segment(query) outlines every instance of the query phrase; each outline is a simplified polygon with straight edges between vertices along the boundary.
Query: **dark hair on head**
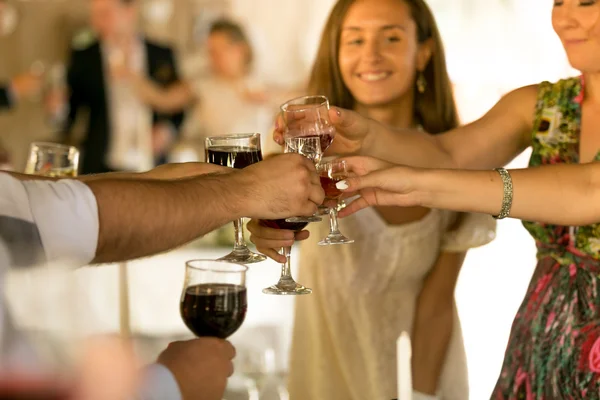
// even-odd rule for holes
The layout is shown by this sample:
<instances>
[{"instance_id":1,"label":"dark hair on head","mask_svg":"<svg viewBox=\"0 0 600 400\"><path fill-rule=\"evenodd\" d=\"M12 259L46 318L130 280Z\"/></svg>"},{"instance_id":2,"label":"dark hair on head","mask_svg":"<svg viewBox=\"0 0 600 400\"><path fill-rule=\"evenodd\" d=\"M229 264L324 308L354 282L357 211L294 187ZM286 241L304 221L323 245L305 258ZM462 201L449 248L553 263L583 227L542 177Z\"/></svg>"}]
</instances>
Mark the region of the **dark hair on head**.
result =
<instances>
[{"instance_id":1,"label":"dark hair on head","mask_svg":"<svg viewBox=\"0 0 600 400\"><path fill-rule=\"evenodd\" d=\"M245 32L243 28L238 24L230 20L222 18L215 21L211 24L209 31L209 35L220 33L226 34L232 41L241 44L245 46L247 50L247 65L251 66L254 57L251 45Z\"/></svg>"}]
</instances>

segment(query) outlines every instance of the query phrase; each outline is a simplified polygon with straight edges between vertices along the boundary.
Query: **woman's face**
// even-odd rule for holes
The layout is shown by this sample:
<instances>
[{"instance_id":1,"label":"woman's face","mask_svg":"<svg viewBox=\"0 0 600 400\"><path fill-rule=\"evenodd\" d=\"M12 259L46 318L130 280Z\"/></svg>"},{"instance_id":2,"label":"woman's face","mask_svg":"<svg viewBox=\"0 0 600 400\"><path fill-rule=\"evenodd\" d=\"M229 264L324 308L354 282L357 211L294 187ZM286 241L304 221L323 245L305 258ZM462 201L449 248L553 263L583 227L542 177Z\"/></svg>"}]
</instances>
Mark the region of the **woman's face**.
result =
<instances>
[{"instance_id":1,"label":"woman's face","mask_svg":"<svg viewBox=\"0 0 600 400\"><path fill-rule=\"evenodd\" d=\"M552 24L564 47L569 61L573 67L583 72L593 72L600 71L600 5L597 0L555 0L552 13Z\"/></svg>"},{"instance_id":2,"label":"woman's face","mask_svg":"<svg viewBox=\"0 0 600 400\"><path fill-rule=\"evenodd\" d=\"M246 45L232 40L228 34L223 32L216 32L209 35L207 45L211 69L217 75L229 78L237 78L244 75L246 68L248 55Z\"/></svg>"},{"instance_id":3,"label":"woman's face","mask_svg":"<svg viewBox=\"0 0 600 400\"><path fill-rule=\"evenodd\" d=\"M358 0L349 9L342 26L340 42L339 65L344 82L357 102L367 106L381 106L396 100L413 90L416 72L425 68L430 56L428 47L418 45L416 25L411 16L409 6L400 0Z\"/></svg>"}]
</instances>

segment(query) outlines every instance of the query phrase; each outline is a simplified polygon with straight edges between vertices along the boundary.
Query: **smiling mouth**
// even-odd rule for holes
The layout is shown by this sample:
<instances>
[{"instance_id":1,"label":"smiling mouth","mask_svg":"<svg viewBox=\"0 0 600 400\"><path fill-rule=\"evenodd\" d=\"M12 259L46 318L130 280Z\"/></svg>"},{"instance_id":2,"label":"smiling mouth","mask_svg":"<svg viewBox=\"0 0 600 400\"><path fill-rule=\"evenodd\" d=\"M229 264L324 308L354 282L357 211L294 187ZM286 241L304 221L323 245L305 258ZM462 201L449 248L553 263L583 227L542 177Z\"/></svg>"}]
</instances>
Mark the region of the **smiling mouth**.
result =
<instances>
[{"instance_id":1,"label":"smiling mouth","mask_svg":"<svg viewBox=\"0 0 600 400\"><path fill-rule=\"evenodd\" d=\"M383 80L391 76L391 72L376 72L370 73L361 73L357 74L358 78L364 81L369 82L375 82Z\"/></svg>"}]
</instances>

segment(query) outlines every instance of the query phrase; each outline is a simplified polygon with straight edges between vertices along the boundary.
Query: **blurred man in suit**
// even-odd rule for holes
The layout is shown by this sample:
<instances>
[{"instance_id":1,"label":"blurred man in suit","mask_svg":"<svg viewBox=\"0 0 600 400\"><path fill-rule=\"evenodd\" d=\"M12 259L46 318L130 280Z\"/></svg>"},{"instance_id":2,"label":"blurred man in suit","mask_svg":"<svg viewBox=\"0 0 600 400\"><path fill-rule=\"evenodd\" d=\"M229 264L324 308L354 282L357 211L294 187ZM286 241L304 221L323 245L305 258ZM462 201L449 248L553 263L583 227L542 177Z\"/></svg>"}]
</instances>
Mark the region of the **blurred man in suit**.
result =
<instances>
[{"instance_id":1,"label":"blurred man in suit","mask_svg":"<svg viewBox=\"0 0 600 400\"><path fill-rule=\"evenodd\" d=\"M168 150L177 137L183 118L183 113L169 115L156 112L144 104L129 85L110 73L115 67L125 65L132 70L145 74L158 85L165 86L179 81L173 50L150 43L137 33L138 6L135 0L91 0L91 25L99 39L73 48L67 75L69 94L69 115L65 132L65 141L72 141L72 126L78 113L86 107L89 113L86 132L82 145L82 174L116 171L143 171L165 162Z\"/></svg>"}]
</instances>

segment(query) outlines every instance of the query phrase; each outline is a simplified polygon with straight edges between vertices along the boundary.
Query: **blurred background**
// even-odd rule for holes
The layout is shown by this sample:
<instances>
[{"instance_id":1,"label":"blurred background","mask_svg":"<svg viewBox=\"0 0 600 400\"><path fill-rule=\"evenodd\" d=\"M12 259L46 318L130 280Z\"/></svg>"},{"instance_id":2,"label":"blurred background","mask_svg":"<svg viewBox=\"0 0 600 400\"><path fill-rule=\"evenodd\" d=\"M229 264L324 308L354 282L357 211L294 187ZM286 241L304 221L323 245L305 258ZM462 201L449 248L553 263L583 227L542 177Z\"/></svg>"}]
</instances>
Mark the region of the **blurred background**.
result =
<instances>
[{"instance_id":1,"label":"blurred background","mask_svg":"<svg viewBox=\"0 0 600 400\"><path fill-rule=\"evenodd\" d=\"M254 54L253 74L254 90L268 95L268 101L258 101L261 118L253 121L250 129L264 134L264 148L271 146L268 136L278 104L295 93L301 93L308 77L324 22L334 1L329 0L140 0L139 29L151 39L174 48L180 75L201 89L211 68L206 38L211 23L218 18L227 17L241 24L246 31ZM428 0L437 18L446 48L447 59L462 122L469 122L488 110L504 93L519 86L573 75L550 24L551 1L543 0ZM521 300L535 264L534 244L518 221L499 222L497 239L487 246L469 252L460 276L456 295L465 338L472 399L486 399L495 384L513 316ZM80 0L0 0L5 13L0 26L0 82L34 67L60 71L67 62L71 47L84 47L94 39L89 26L89 2ZM219 239L213 237L171 253L128 264L131 330L145 358L152 359L169 340L190 335L179 317L178 306L185 260L192 258L212 258L228 252L219 247ZM258 351L266 361L266 370L282 370L272 364L285 365L293 315L293 302L302 300L263 295L259 290L277 278L278 266L271 262L250 266L248 278L249 308L248 318L242 329L231 338L249 353ZM0 114L0 163L23 171L30 143L39 140L58 141L56 130L41 99L28 99L11 111ZM115 332L119 329L118 274L117 265L104 268L84 268L77 273L81 284L87 287L97 315L96 331ZM201 152L194 141L194 122L183 121L187 129L168 157L174 161L200 159ZM17 315L22 324L35 326L34 318L24 311ZM13 297L26 298L33 289L25 284ZM528 154L522 154L511 166L526 166ZM235 398L236 379L231 382L231 399Z\"/></svg>"}]
</instances>

